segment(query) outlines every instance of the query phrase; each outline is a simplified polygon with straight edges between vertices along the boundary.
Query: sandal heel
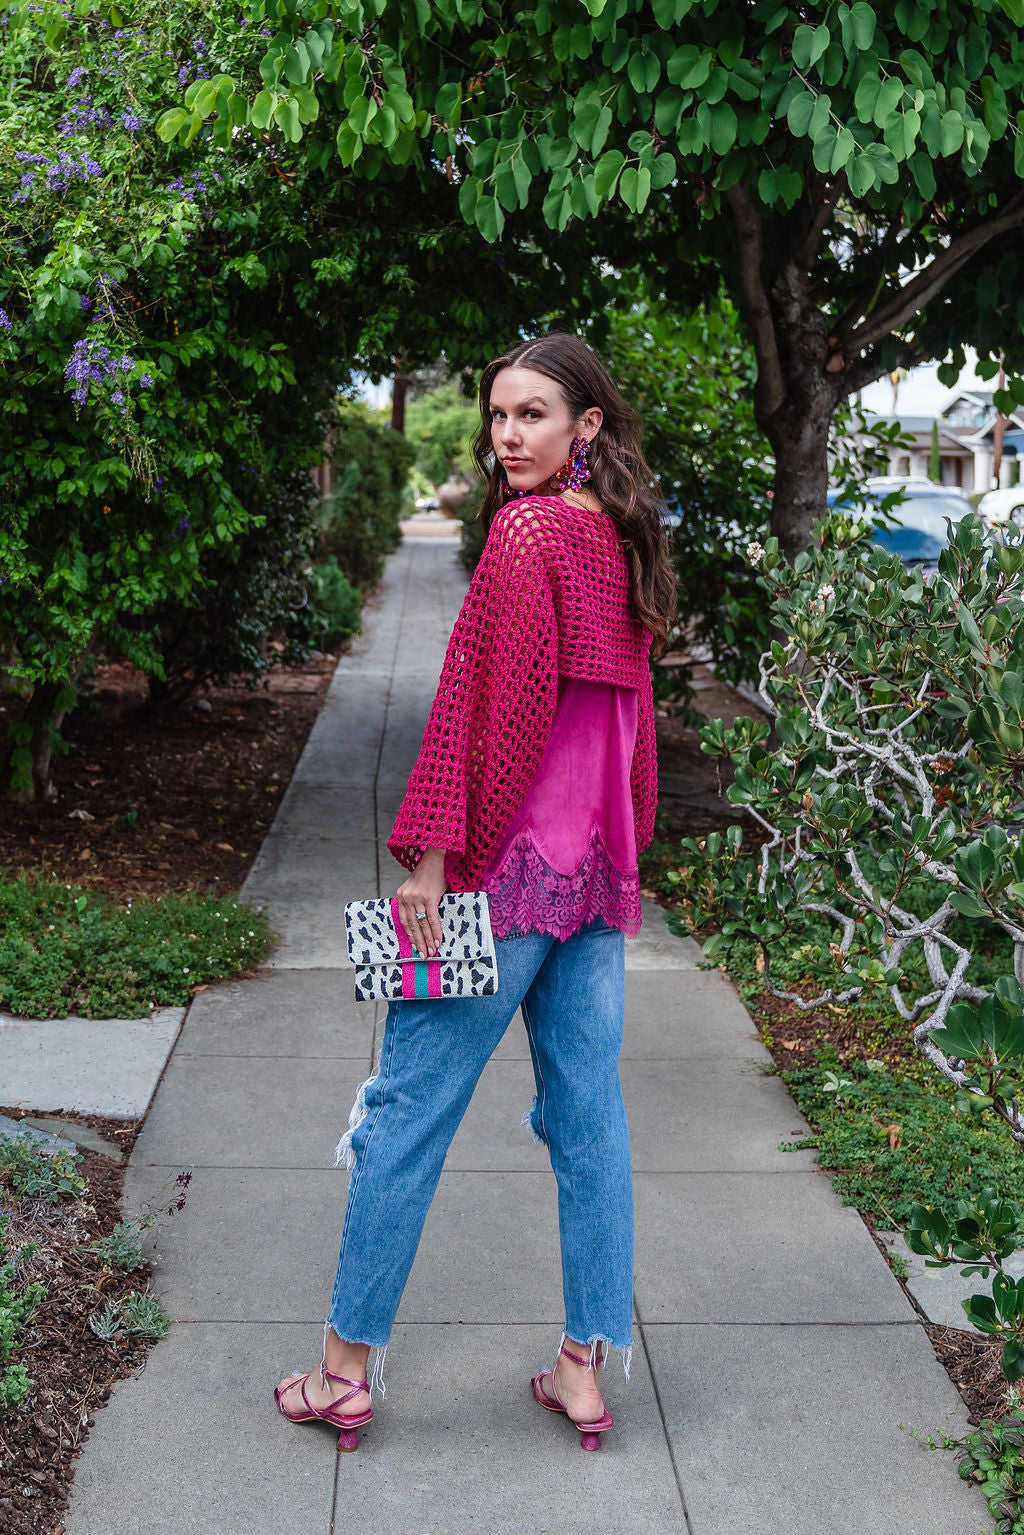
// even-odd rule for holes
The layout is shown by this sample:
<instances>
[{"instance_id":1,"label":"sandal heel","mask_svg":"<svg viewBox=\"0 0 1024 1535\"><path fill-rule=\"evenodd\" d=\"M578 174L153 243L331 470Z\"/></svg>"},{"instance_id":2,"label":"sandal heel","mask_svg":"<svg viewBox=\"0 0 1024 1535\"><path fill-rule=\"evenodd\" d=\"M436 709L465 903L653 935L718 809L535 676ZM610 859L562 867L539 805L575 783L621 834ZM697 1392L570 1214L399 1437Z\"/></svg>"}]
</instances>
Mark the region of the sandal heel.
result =
<instances>
[{"instance_id":1,"label":"sandal heel","mask_svg":"<svg viewBox=\"0 0 1024 1535\"><path fill-rule=\"evenodd\" d=\"M581 1449L585 1451L598 1451L601 1447L600 1434L592 1431L587 1430L581 1433L580 1442Z\"/></svg>"},{"instance_id":2,"label":"sandal heel","mask_svg":"<svg viewBox=\"0 0 1024 1535\"><path fill-rule=\"evenodd\" d=\"M355 1452L358 1447L358 1430L354 1428L340 1428L337 1447L339 1452Z\"/></svg>"}]
</instances>

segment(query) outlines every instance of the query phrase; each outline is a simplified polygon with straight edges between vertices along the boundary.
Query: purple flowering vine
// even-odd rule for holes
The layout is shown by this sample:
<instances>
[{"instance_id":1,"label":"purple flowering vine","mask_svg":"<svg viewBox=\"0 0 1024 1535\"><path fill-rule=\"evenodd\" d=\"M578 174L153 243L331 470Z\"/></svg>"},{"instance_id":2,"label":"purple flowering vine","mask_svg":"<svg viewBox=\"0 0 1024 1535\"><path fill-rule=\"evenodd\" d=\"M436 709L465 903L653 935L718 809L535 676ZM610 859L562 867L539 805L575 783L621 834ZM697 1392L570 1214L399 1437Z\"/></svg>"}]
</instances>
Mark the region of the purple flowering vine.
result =
<instances>
[{"instance_id":1,"label":"purple flowering vine","mask_svg":"<svg viewBox=\"0 0 1024 1535\"><path fill-rule=\"evenodd\" d=\"M5 310L0 307L0 329L4 329L7 330L12 329L12 324Z\"/></svg>"}]
</instances>

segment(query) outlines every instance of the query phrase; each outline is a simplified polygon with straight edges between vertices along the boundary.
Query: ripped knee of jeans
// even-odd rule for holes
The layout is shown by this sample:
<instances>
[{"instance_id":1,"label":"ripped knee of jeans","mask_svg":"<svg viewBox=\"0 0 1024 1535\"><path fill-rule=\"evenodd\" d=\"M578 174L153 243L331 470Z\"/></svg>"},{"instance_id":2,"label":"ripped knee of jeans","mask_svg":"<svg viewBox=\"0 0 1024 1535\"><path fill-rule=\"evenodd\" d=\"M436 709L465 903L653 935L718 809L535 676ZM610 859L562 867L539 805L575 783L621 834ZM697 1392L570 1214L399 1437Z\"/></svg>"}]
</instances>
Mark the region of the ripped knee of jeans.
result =
<instances>
[{"instance_id":1,"label":"ripped knee of jeans","mask_svg":"<svg viewBox=\"0 0 1024 1535\"><path fill-rule=\"evenodd\" d=\"M521 1124L529 1128L534 1142L541 1145L547 1145L547 1139L544 1132L540 1111L539 1100L535 1095L532 1105L523 1115Z\"/></svg>"}]
</instances>

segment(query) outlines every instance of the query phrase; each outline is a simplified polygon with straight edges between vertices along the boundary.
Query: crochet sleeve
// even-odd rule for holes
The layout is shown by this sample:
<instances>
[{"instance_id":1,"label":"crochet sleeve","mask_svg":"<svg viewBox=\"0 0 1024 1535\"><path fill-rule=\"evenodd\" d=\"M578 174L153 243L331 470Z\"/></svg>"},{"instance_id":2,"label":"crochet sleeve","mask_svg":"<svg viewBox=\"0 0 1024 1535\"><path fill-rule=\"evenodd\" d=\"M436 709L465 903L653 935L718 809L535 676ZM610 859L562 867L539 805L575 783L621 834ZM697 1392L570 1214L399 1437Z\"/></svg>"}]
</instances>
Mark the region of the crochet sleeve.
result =
<instances>
[{"instance_id":1,"label":"crochet sleeve","mask_svg":"<svg viewBox=\"0 0 1024 1535\"><path fill-rule=\"evenodd\" d=\"M631 771L631 784L638 853L647 847L653 838L658 794L657 761L653 692L649 674L638 690L637 703L637 734Z\"/></svg>"},{"instance_id":2,"label":"crochet sleeve","mask_svg":"<svg viewBox=\"0 0 1024 1535\"><path fill-rule=\"evenodd\" d=\"M442 847L447 851L446 870L451 888L473 888L525 794L543 753L557 702L558 634L550 581L543 554L542 511L521 502L501 509L494 519L484 551L451 636L421 749L388 841L388 847L404 868L414 869L427 846Z\"/></svg>"}]
</instances>

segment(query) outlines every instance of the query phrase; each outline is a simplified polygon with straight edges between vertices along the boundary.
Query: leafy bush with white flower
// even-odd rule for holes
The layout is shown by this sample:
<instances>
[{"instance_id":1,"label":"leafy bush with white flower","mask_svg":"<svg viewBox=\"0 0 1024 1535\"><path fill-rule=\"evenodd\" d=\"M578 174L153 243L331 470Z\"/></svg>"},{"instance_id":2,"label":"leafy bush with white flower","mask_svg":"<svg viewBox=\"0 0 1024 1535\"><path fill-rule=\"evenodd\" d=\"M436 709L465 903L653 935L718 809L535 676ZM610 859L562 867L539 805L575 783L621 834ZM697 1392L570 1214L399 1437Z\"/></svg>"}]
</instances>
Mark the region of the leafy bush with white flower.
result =
<instances>
[{"instance_id":1,"label":"leafy bush with white flower","mask_svg":"<svg viewBox=\"0 0 1024 1535\"><path fill-rule=\"evenodd\" d=\"M761 692L774 714L775 743L764 724L714 721L701 732L704 751L733 759L736 776L727 794L757 824L760 849L755 871L730 864L731 896L722 898L721 929L704 947L709 957L721 955L742 935L760 943L768 989L805 1010L885 991L924 1055L955 1088L958 1107L997 1116L1024 1146L1024 862L1024 546L991 543L980 519L972 515L956 526L932 576L904 566L897 556L867 542L866 524L834 513L816 525L822 546L787 565L773 540L754 551L780 636L761 659ZM806 946L806 971L813 995L780 990L771 978L772 947L806 933L808 912L832 925L831 942ZM981 942L1002 952L1005 972L992 988L980 987L971 972L972 946Z\"/></svg>"}]
</instances>

